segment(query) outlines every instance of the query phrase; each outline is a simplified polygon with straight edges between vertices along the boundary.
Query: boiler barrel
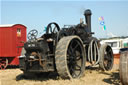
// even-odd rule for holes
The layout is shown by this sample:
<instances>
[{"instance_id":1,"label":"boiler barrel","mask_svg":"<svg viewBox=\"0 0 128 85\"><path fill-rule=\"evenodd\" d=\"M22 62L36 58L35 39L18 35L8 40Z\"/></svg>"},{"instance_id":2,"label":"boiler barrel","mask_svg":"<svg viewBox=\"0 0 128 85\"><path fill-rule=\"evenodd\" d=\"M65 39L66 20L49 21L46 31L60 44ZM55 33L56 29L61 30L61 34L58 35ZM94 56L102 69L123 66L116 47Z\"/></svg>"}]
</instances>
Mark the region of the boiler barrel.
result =
<instances>
[{"instance_id":1,"label":"boiler barrel","mask_svg":"<svg viewBox=\"0 0 128 85\"><path fill-rule=\"evenodd\" d=\"M124 85L128 85L128 49L126 50L121 52L120 60L120 64L119 69L121 71L119 71L121 83Z\"/></svg>"}]
</instances>

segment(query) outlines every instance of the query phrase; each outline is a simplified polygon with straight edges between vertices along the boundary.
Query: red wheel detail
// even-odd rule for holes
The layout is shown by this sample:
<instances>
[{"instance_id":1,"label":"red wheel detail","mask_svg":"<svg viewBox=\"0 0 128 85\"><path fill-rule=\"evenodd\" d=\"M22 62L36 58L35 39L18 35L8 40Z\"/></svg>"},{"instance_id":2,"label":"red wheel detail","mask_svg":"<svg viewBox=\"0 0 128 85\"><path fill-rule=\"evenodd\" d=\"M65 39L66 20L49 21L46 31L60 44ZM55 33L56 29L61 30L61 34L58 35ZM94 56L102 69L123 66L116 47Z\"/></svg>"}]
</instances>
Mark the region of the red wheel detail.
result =
<instances>
[{"instance_id":1,"label":"red wheel detail","mask_svg":"<svg viewBox=\"0 0 128 85\"><path fill-rule=\"evenodd\" d=\"M4 70L4 64L1 64L1 70Z\"/></svg>"},{"instance_id":2,"label":"red wheel detail","mask_svg":"<svg viewBox=\"0 0 128 85\"><path fill-rule=\"evenodd\" d=\"M8 66L8 59L5 60L7 61L3 61L0 65L0 69L3 70Z\"/></svg>"},{"instance_id":3,"label":"red wheel detail","mask_svg":"<svg viewBox=\"0 0 128 85\"><path fill-rule=\"evenodd\" d=\"M1 64L1 70L3 70L8 66L6 64Z\"/></svg>"}]
</instances>

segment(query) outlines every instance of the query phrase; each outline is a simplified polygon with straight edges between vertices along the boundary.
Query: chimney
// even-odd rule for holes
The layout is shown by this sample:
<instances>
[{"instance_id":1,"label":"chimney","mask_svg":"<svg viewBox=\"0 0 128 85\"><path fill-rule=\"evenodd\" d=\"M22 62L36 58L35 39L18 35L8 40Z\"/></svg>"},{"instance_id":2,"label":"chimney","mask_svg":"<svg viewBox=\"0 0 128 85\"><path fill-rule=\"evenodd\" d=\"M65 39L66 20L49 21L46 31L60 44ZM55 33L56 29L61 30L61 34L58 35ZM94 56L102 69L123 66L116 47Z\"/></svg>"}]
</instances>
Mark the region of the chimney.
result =
<instances>
[{"instance_id":1,"label":"chimney","mask_svg":"<svg viewBox=\"0 0 128 85\"><path fill-rule=\"evenodd\" d=\"M91 32L91 14L92 14L90 9L86 9L88 10L85 10L84 14L85 16L87 27L88 31Z\"/></svg>"}]
</instances>

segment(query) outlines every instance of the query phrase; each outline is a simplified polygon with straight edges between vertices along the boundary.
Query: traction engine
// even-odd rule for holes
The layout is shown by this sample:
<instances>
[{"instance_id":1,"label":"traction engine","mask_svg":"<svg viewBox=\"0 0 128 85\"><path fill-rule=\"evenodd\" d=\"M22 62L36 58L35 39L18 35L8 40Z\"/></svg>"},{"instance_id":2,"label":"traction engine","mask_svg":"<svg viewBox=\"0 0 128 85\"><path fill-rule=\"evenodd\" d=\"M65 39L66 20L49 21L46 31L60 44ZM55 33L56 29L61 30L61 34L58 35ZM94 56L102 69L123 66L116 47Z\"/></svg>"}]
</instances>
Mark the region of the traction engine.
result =
<instances>
[{"instance_id":1,"label":"traction engine","mask_svg":"<svg viewBox=\"0 0 128 85\"><path fill-rule=\"evenodd\" d=\"M113 66L113 54L112 50L110 46L106 44L102 45L100 44L98 39L92 36L94 33L95 32L91 32L91 10L87 9L84 13L85 17L86 24L85 24L82 22L76 25L67 25L60 29L59 25L57 23L53 22L49 24L48 24L47 28L46 33L41 36L42 37L36 38L38 33L38 31L36 30L31 30L28 34L28 39L29 39L24 45L24 47L22 51L22 55L20 57L20 68L24 73L26 75L41 73L47 74L52 72L56 72L61 77L65 79L80 78L83 74L85 70L87 60L92 66L99 65L100 68L105 71L111 70Z\"/></svg>"}]
</instances>

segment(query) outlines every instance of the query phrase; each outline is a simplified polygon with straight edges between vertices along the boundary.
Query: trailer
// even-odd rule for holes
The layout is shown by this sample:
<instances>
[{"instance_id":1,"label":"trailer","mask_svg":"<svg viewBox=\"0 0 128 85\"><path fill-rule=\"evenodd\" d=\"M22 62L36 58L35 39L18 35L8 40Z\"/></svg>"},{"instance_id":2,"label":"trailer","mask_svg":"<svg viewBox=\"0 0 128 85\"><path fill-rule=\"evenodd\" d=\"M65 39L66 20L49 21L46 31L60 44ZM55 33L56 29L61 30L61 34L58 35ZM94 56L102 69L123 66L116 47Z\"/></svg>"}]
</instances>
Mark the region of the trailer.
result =
<instances>
[{"instance_id":1,"label":"trailer","mask_svg":"<svg viewBox=\"0 0 128 85\"><path fill-rule=\"evenodd\" d=\"M9 65L19 66L19 60L18 56L22 55L21 54L21 48L24 44L25 41L26 43L26 27L24 25L18 24L12 24L10 25L0 25L0 69L4 69Z\"/></svg>"}]
</instances>

